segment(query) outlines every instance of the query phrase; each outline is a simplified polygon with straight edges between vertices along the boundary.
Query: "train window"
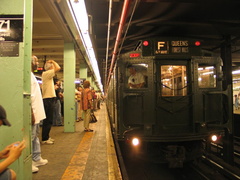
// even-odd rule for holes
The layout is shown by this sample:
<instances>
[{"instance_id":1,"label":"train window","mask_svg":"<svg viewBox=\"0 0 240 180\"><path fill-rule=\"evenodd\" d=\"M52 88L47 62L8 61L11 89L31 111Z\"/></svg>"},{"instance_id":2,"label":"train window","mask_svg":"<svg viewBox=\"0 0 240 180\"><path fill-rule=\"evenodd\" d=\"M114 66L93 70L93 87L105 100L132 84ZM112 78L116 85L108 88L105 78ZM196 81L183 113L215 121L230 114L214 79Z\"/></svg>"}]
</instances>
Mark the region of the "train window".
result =
<instances>
[{"instance_id":1,"label":"train window","mask_svg":"<svg viewBox=\"0 0 240 180\"><path fill-rule=\"evenodd\" d=\"M161 66L161 74L162 96L186 96L187 94L187 81L186 70L186 66L176 65L165 65Z\"/></svg>"},{"instance_id":2,"label":"train window","mask_svg":"<svg viewBox=\"0 0 240 180\"><path fill-rule=\"evenodd\" d=\"M198 68L198 82L199 88L215 88L216 86L216 71L214 66L199 65Z\"/></svg>"},{"instance_id":3,"label":"train window","mask_svg":"<svg viewBox=\"0 0 240 180\"><path fill-rule=\"evenodd\" d=\"M147 83L147 74L148 64L140 63L138 64L128 64L127 68L126 69L126 73L125 73L127 77L126 78L126 87L130 89L134 89L147 88L148 84Z\"/></svg>"}]
</instances>

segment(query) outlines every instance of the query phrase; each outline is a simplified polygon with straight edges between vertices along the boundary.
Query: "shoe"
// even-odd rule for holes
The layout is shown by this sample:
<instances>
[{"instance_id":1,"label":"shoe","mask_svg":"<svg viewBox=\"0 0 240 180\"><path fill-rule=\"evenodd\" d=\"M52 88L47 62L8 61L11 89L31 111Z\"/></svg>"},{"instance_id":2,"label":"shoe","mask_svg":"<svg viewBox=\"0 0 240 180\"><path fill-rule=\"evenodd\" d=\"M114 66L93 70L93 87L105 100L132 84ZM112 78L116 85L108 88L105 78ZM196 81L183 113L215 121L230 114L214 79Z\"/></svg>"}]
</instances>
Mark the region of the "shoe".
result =
<instances>
[{"instance_id":1,"label":"shoe","mask_svg":"<svg viewBox=\"0 0 240 180\"><path fill-rule=\"evenodd\" d=\"M32 166L32 173L35 173L39 171L39 168L33 165Z\"/></svg>"},{"instance_id":2,"label":"shoe","mask_svg":"<svg viewBox=\"0 0 240 180\"><path fill-rule=\"evenodd\" d=\"M88 132L93 132L93 130L91 129L86 129L83 131Z\"/></svg>"},{"instance_id":3,"label":"shoe","mask_svg":"<svg viewBox=\"0 0 240 180\"><path fill-rule=\"evenodd\" d=\"M53 140L50 136L48 140L52 141L53 143L55 140L54 138Z\"/></svg>"},{"instance_id":4,"label":"shoe","mask_svg":"<svg viewBox=\"0 0 240 180\"><path fill-rule=\"evenodd\" d=\"M43 141L42 140L42 144L46 144L50 145L54 144L54 142L48 139L49 140Z\"/></svg>"},{"instance_id":5,"label":"shoe","mask_svg":"<svg viewBox=\"0 0 240 180\"><path fill-rule=\"evenodd\" d=\"M48 162L48 160L47 159L43 159L41 157L39 161L32 161L32 165L37 167L40 166L46 165Z\"/></svg>"}]
</instances>

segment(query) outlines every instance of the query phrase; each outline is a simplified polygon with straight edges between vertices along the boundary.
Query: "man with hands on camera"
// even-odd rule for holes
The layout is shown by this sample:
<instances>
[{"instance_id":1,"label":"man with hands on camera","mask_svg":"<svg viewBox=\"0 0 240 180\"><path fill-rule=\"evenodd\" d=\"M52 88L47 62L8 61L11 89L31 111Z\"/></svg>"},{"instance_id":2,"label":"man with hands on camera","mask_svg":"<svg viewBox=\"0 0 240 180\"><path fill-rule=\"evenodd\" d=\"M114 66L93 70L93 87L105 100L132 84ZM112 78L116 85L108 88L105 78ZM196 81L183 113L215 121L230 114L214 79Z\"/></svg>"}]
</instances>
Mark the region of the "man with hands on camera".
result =
<instances>
[{"instance_id":1,"label":"man with hands on camera","mask_svg":"<svg viewBox=\"0 0 240 180\"><path fill-rule=\"evenodd\" d=\"M50 144L48 145L54 144L54 139L53 139L49 136L52 124L53 124L53 119L54 107L56 95L54 85L54 81L53 79L57 72L60 71L61 67L53 60L49 60L45 63L44 67L45 71L42 74L42 94L44 106L46 117L43 121L42 132L42 144Z\"/></svg>"},{"instance_id":2,"label":"man with hands on camera","mask_svg":"<svg viewBox=\"0 0 240 180\"><path fill-rule=\"evenodd\" d=\"M4 159L4 160L0 162L0 179L3 180L10 180L8 179L15 180L16 178L16 174L13 170L8 168L9 164L10 165L17 160L20 156L23 150L26 146L25 147L25 142L24 140L20 142L16 142L9 145L2 150L0 152L0 159ZM8 126L12 126L6 118L6 112L4 108L0 105L0 126L4 125Z\"/></svg>"}]
</instances>

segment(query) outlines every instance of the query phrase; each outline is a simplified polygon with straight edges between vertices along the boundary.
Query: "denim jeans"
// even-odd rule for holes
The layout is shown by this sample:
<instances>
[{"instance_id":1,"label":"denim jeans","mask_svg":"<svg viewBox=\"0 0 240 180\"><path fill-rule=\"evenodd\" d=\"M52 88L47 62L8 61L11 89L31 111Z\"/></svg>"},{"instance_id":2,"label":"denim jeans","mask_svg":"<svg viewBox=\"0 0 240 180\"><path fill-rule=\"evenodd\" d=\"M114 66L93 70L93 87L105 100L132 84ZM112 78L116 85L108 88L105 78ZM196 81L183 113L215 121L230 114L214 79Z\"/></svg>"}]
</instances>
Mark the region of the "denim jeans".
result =
<instances>
[{"instance_id":1,"label":"denim jeans","mask_svg":"<svg viewBox=\"0 0 240 180\"><path fill-rule=\"evenodd\" d=\"M39 137L38 137L40 133L40 124L38 123L39 124L32 125L32 160L35 161L39 161L41 157L41 149L40 144Z\"/></svg>"},{"instance_id":2,"label":"denim jeans","mask_svg":"<svg viewBox=\"0 0 240 180\"><path fill-rule=\"evenodd\" d=\"M53 120L53 125L62 125L61 110L61 104L60 100L56 100L54 107Z\"/></svg>"}]
</instances>

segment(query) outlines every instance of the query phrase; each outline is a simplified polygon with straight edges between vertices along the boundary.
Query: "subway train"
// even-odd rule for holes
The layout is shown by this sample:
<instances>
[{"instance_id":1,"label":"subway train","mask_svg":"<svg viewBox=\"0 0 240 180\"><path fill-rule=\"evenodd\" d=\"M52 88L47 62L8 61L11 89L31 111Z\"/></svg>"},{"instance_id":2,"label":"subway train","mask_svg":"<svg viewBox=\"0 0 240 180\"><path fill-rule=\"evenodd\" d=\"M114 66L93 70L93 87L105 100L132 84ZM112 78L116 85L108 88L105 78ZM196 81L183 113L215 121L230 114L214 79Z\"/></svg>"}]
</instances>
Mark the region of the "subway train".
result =
<instances>
[{"instance_id":1,"label":"subway train","mask_svg":"<svg viewBox=\"0 0 240 180\"><path fill-rule=\"evenodd\" d=\"M207 51L201 49L201 41L179 37L175 38L156 38L140 40L137 44L135 50L127 53L122 54L118 57L115 68L109 82L106 101L108 111L111 123L113 135L116 141L127 144L129 152L138 152L141 157L140 151L153 155L154 159L159 161L168 163L169 167L182 167L185 162L193 161L199 159L206 149L204 143L213 140L218 140L225 135L226 130L231 132L231 118L228 117L231 110L229 99L231 95L229 90L223 90L223 73L222 69L223 65L221 58ZM135 151L136 147L139 151Z\"/></svg>"}]
</instances>

